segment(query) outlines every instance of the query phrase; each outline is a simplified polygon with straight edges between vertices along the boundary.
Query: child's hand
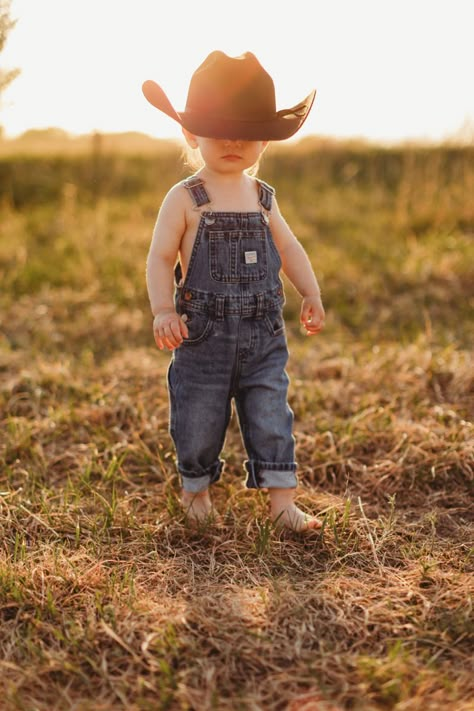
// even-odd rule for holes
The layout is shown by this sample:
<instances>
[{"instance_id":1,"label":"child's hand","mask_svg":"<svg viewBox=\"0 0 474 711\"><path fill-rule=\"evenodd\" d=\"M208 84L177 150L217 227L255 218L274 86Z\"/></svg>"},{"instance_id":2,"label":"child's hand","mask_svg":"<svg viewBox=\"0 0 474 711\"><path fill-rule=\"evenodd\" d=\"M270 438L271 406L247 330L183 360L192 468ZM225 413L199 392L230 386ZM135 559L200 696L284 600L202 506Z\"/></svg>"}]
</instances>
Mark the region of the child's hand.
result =
<instances>
[{"instance_id":1,"label":"child's hand","mask_svg":"<svg viewBox=\"0 0 474 711\"><path fill-rule=\"evenodd\" d=\"M307 336L314 335L320 332L324 326L325 316L324 308L319 294L314 294L303 298L300 315L300 321L306 331Z\"/></svg>"},{"instance_id":2,"label":"child's hand","mask_svg":"<svg viewBox=\"0 0 474 711\"><path fill-rule=\"evenodd\" d=\"M173 350L181 345L183 339L188 337L188 329L185 322L185 318L178 315L174 309L166 309L157 313L154 318L153 325L154 337L156 344L161 351L165 348Z\"/></svg>"}]
</instances>

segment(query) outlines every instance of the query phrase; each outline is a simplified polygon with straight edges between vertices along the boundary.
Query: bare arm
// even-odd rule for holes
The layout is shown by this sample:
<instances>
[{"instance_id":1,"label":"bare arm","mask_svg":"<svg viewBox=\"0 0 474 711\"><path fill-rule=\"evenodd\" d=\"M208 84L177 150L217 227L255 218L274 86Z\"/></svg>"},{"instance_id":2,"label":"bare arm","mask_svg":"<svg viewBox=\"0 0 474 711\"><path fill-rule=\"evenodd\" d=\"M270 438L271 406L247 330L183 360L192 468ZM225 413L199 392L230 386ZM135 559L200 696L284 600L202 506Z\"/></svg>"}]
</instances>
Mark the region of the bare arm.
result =
<instances>
[{"instance_id":1,"label":"bare arm","mask_svg":"<svg viewBox=\"0 0 474 711\"><path fill-rule=\"evenodd\" d=\"M171 189L165 198L159 212L152 239L147 259L146 272L146 280L151 309L154 316L153 328L156 344L161 350L165 347L171 350L179 346L188 335L188 331L185 323L176 312L174 304L174 270L182 237L186 227L184 203L184 190L178 185Z\"/></svg>"},{"instance_id":2,"label":"bare arm","mask_svg":"<svg viewBox=\"0 0 474 711\"><path fill-rule=\"evenodd\" d=\"M270 217L270 225L275 244L279 252L283 271L303 299L301 307L300 320L309 335L317 333L323 328L325 316L324 308L322 304L320 288L309 259L306 252L291 230L281 214L275 198Z\"/></svg>"}]
</instances>

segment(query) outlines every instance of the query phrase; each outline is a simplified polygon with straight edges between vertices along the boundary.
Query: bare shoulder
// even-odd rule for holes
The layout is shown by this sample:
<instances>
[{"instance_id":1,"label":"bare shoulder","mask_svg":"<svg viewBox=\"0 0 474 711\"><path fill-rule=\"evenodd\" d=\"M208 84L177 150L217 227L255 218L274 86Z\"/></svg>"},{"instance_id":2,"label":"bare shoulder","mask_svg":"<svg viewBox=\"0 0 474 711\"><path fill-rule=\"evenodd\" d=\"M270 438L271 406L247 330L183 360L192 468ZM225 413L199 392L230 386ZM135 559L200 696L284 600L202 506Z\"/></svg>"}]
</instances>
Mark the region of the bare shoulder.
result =
<instances>
[{"instance_id":1,"label":"bare shoulder","mask_svg":"<svg viewBox=\"0 0 474 711\"><path fill-rule=\"evenodd\" d=\"M169 253L176 254L187 226L186 213L186 191L182 184L178 183L169 190L164 199L159 210L153 233L151 250L163 253Z\"/></svg>"},{"instance_id":2,"label":"bare shoulder","mask_svg":"<svg viewBox=\"0 0 474 711\"><path fill-rule=\"evenodd\" d=\"M156 224L155 231L163 227L167 229L171 228L174 231L184 232L187 222L187 203L189 199L187 191L181 182L171 188L166 195L160 207Z\"/></svg>"},{"instance_id":3,"label":"bare shoulder","mask_svg":"<svg viewBox=\"0 0 474 711\"><path fill-rule=\"evenodd\" d=\"M187 191L182 182L176 184L169 190L164 199L161 206L161 211L177 210L185 212L188 197L187 195Z\"/></svg>"},{"instance_id":4,"label":"bare shoulder","mask_svg":"<svg viewBox=\"0 0 474 711\"><path fill-rule=\"evenodd\" d=\"M277 199L275 195L273 195L271 209L269 213L270 223L270 227L276 227L283 224L289 229L287 224L281 212Z\"/></svg>"}]
</instances>

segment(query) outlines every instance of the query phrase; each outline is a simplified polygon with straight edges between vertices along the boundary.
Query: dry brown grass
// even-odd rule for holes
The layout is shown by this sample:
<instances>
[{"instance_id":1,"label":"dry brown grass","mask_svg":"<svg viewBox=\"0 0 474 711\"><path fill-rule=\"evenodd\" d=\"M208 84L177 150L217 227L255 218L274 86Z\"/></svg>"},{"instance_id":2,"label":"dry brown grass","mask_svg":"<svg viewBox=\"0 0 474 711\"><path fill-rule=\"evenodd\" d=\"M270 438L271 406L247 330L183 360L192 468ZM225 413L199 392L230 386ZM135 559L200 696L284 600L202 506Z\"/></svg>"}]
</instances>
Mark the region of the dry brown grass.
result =
<instances>
[{"instance_id":1,"label":"dry brown grass","mask_svg":"<svg viewBox=\"0 0 474 711\"><path fill-rule=\"evenodd\" d=\"M68 186L59 205L17 210L9 204L2 208L1 269L8 291L1 296L0 383L0 668L1 710L54 711L250 710L255 711L473 711L473 586L474 373L471 349L472 233L438 223L433 234L415 236L408 224L409 203L391 205L401 216L386 257L377 254L372 242L390 223L387 205L378 214L382 228L377 232L374 215L355 217L364 196L354 192L354 203L340 202L330 186L318 202L318 254L329 304L326 334L305 340L292 324L297 302L288 294L291 391L300 468L299 505L324 517L324 531L306 536L272 530L265 492L244 490L240 436L233 420L225 446L226 469L213 494L223 520L193 529L182 514L169 434L165 376L168 357L154 350L144 292L144 261L153 215L153 196L126 204L103 201L86 208ZM303 233L313 230L311 210L295 214Z\"/></svg>"},{"instance_id":2,"label":"dry brown grass","mask_svg":"<svg viewBox=\"0 0 474 711\"><path fill-rule=\"evenodd\" d=\"M2 492L2 683L10 708L65 709L350 709L468 709L472 691L472 512L468 498L474 463L472 427L464 418L472 402L472 363L443 354L445 371L453 374L443 393L434 385L433 353L420 347L403 356L391 347L349 359L336 356L333 348L319 344L317 363L293 365L293 400L302 477L300 504L325 516L324 535L273 534L264 493L247 491L241 487L241 448L235 423L225 446L229 466L214 495L224 521L195 532L180 512L169 439L164 384L165 359L151 350L124 350L98 367L37 358L32 364L24 354L2 355L2 390L5 410L3 448L7 489ZM388 388L401 394L398 402L386 403Z\"/></svg>"}]
</instances>

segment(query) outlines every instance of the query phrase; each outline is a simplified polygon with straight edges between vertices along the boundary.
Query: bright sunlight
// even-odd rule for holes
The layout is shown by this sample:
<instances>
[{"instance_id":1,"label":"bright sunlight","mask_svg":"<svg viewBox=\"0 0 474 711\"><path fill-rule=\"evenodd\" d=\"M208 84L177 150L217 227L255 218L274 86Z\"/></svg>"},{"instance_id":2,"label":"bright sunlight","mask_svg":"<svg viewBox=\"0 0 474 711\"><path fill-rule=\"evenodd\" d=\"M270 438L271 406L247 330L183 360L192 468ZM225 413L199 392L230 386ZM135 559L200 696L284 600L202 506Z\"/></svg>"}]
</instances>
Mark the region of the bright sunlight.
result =
<instances>
[{"instance_id":1,"label":"bright sunlight","mask_svg":"<svg viewBox=\"0 0 474 711\"><path fill-rule=\"evenodd\" d=\"M17 20L2 56L4 67L20 67L21 73L4 94L0 122L7 136L15 136L30 128L60 127L72 133L139 131L158 137L179 136L179 127L144 102L140 87L148 77L161 84L178 111L184 108L190 75L212 49L220 49L233 56L252 50L275 80L278 108L293 105L315 87L318 92L315 106L300 134L322 134L338 136L361 136L377 140L415 138L442 139L456 132L474 117L474 95L469 89L468 68L474 65L474 51L470 36L470 0L434 3L423 0L379 3L374 0L319 2L294 1L290 15L287 3L260 4L243 0L232 10L210 0L199 2L161 3L150 0L123 1L103 0L44 0L37 4L28 0L12 0L11 17Z\"/></svg>"}]
</instances>

